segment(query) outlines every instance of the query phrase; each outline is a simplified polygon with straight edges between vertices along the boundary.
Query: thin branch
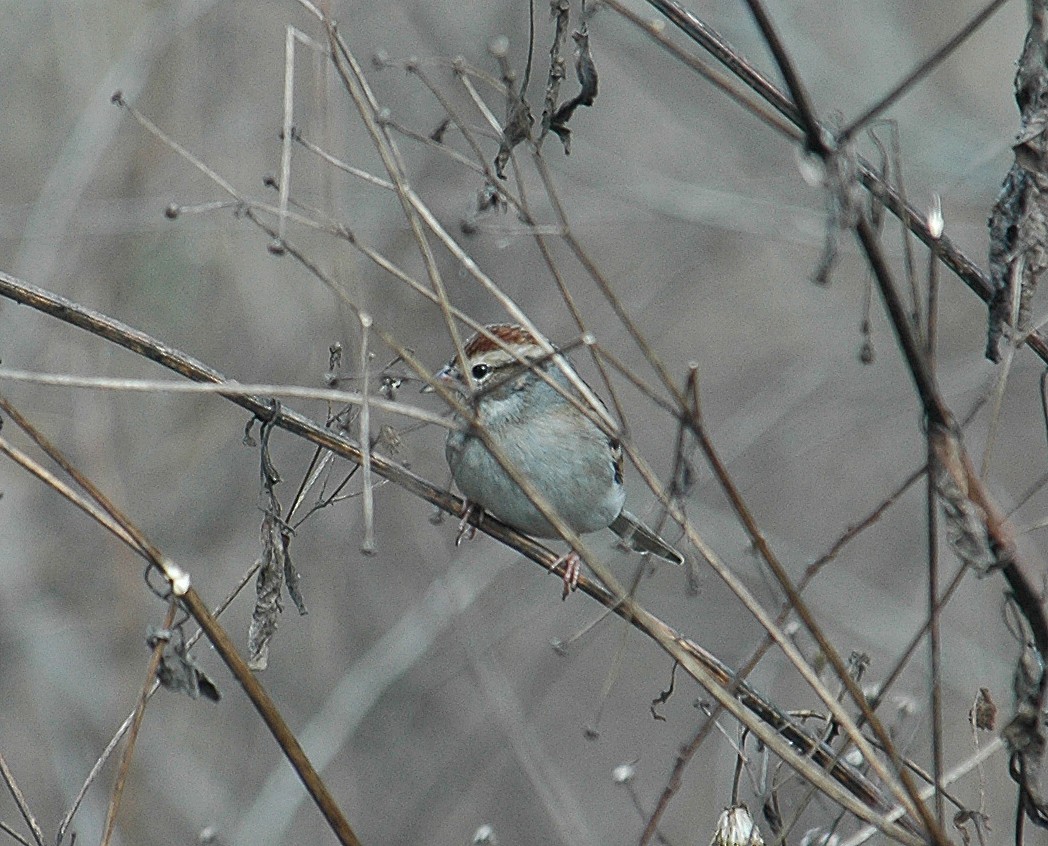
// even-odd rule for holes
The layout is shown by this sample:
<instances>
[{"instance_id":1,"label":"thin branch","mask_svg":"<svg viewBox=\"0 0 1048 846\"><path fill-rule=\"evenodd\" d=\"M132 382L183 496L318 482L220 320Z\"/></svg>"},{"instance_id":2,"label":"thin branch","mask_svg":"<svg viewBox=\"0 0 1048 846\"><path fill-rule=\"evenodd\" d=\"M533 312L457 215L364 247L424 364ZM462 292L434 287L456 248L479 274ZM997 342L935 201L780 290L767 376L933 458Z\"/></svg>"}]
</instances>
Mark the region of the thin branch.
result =
<instances>
[{"instance_id":1,"label":"thin branch","mask_svg":"<svg viewBox=\"0 0 1048 846\"><path fill-rule=\"evenodd\" d=\"M944 775L942 781L944 786L948 786L954 783L978 767L991 756L1004 749L1004 741L998 736L990 743L968 759L955 767ZM849 838L841 842L838 846L860 846L878 833L873 827L865 827ZM934 788L930 786L921 790L921 798L928 798ZM901 814L901 809L896 809L889 815L894 818Z\"/></svg>"},{"instance_id":2,"label":"thin branch","mask_svg":"<svg viewBox=\"0 0 1048 846\"><path fill-rule=\"evenodd\" d=\"M646 0L649 4L664 14L670 22L689 38L706 50L742 82L793 123L802 127L801 119L793 102L744 56L716 31L675 0ZM938 240L938 252L944 264L955 274L985 303L989 303L994 293L988 275L945 236L933 235L928 226L926 214L903 201L896 190L887 184L869 163L858 157L858 179L866 189L897 217L926 245ZM1048 339L1036 332L1023 340L1044 361L1048 364Z\"/></svg>"},{"instance_id":3,"label":"thin branch","mask_svg":"<svg viewBox=\"0 0 1048 846\"><path fill-rule=\"evenodd\" d=\"M0 830L7 834L23 846L31 846L30 842L15 830L8 824L2 820L0 820Z\"/></svg>"},{"instance_id":4,"label":"thin branch","mask_svg":"<svg viewBox=\"0 0 1048 846\"><path fill-rule=\"evenodd\" d=\"M369 347L370 328L373 322L369 314L361 313L359 317L361 336L360 354L361 386L363 400L358 418L359 428L359 441L361 446L363 477L363 506L364 536L360 550L367 555L375 554L376 548L374 521L374 499L372 475L371 448L370 400L368 379L370 370L369 363L370 354Z\"/></svg>"},{"instance_id":5,"label":"thin branch","mask_svg":"<svg viewBox=\"0 0 1048 846\"><path fill-rule=\"evenodd\" d=\"M457 330L446 289L431 246L423 228L422 217L407 182L404 164L392 139L379 123L378 116L378 103L368 84L360 66L337 31L334 22L323 13L320 18L326 30L330 47L330 59L358 113L396 189L396 193L418 249L459 362L466 362L461 338ZM468 373L468 369L462 366L463 373Z\"/></svg>"},{"instance_id":6,"label":"thin branch","mask_svg":"<svg viewBox=\"0 0 1048 846\"><path fill-rule=\"evenodd\" d=\"M139 731L163 655L166 644L163 639L158 638L151 655L147 668L146 678L138 698L130 725L124 750L121 757L110 801L108 805L101 840L101 846L108 846L115 830L117 816ZM170 629L174 622L178 606L172 593L163 625L164 630Z\"/></svg>"},{"instance_id":7,"label":"thin branch","mask_svg":"<svg viewBox=\"0 0 1048 846\"><path fill-rule=\"evenodd\" d=\"M923 62L919 64L891 90L854 120L838 134L838 142L843 145L864 127L868 125L887 109L896 102L940 64L955 52L958 47L973 34L1000 8L1009 0L992 0L950 39Z\"/></svg>"},{"instance_id":8,"label":"thin branch","mask_svg":"<svg viewBox=\"0 0 1048 846\"><path fill-rule=\"evenodd\" d=\"M689 388L692 398L691 414L686 423L696 439L736 515L761 558L774 575L776 580L787 596L790 607L796 612L845 687L866 721L870 724L897 771L901 770L901 758L884 726L875 715L863 693L817 621L771 548L718 455L706 431L699 404L696 373L693 369L689 378ZM849 716L842 719L834 699L817 680L807 679L845 730L852 742L856 744L879 777L902 799L888 772L867 743ZM916 791L902 781L912 801ZM911 813L918 817L919 805L910 805ZM804 676L804 668L798 667ZM899 772L900 779L905 773Z\"/></svg>"},{"instance_id":9,"label":"thin branch","mask_svg":"<svg viewBox=\"0 0 1048 846\"><path fill-rule=\"evenodd\" d=\"M750 728L769 748L832 799L902 843L919 846L921 839L907 820L901 827L885 822L880 811L888 807L880 793L869 781L804 732L770 702L747 685L737 684L733 673L713 655L687 639L627 597L606 590L590 579L582 576L578 587L653 639L734 716ZM134 351L192 379L216 383L229 382L221 373L119 322L63 298L21 283L0 271L0 295L28 305ZM187 573L176 583L187 591L181 598L242 685L300 775L312 771L299 746L223 630L215 622L189 583ZM227 395L226 399L292 433L360 464L361 450L350 441L282 406L274 415L272 403L258 396ZM372 454L373 471L449 513L461 513L462 501L378 454ZM552 551L486 515L481 530L522 553L548 570L557 557ZM310 789L319 804L329 798L319 777ZM701 544L701 539L692 532L690 537Z\"/></svg>"},{"instance_id":10,"label":"thin branch","mask_svg":"<svg viewBox=\"0 0 1048 846\"><path fill-rule=\"evenodd\" d=\"M59 825L56 841L60 846L71 823L88 791L120 742L130 728L135 718L136 710L132 710L113 735L89 772L84 782ZM255 564L247 570L238 583L221 603L212 611L215 617L220 617L257 572L259 565ZM191 649L203 634L199 628L186 642L187 649ZM156 693L160 686L158 681L154 681L147 695L150 699Z\"/></svg>"},{"instance_id":11,"label":"thin branch","mask_svg":"<svg viewBox=\"0 0 1048 846\"><path fill-rule=\"evenodd\" d=\"M127 545L158 570L168 582L172 593L198 623L248 696L313 799L336 837L343 846L359 846L359 841L325 784L311 764L281 714L247 664L237 651L228 635L211 614L193 587L189 573L164 556L126 516L88 479L81 473L33 426L8 403L0 398L0 406L57 463L72 476L89 495L133 541ZM5 285L9 277L0 273L0 286ZM177 357L175 351L165 347L166 354ZM136 342L147 336L136 333Z\"/></svg>"},{"instance_id":12,"label":"thin branch","mask_svg":"<svg viewBox=\"0 0 1048 846\"><path fill-rule=\"evenodd\" d=\"M758 0L745 0L775 61L791 95L800 125L806 136L806 149L823 157L830 152L806 88L803 83L763 4Z\"/></svg>"},{"instance_id":13,"label":"thin branch","mask_svg":"<svg viewBox=\"0 0 1048 846\"><path fill-rule=\"evenodd\" d=\"M94 503L84 497L42 465L8 442L6 438L0 437L0 453L6 456L85 513L129 547L140 553L134 538L126 532L115 521ZM6 412L9 406L6 400L0 397L0 408Z\"/></svg>"},{"instance_id":14,"label":"thin branch","mask_svg":"<svg viewBox=\"0 0 1048 846\"><path fill-rule=\"evenodd\" d=\"M932 770L936 819L941 828L945 825L944 794L942 780L944 765L943 732L940 606L939 595L940 562L939 547L939 499L933 472L929 473L926 480L927 564L928 569L927 590L929 666L929 698L932 734ZM929 368L934 376L936 371L937 333L937 281L935 275L934 251L932 251L932 271L928 284L926 344L925 352ZM936 456L930 429L925 440L928 467L935 467Z\"/></svg>"},{"instance_id":15,"label":"thin branch","mask_svg":"<svg viewBox=\"0 0 1048 846\"><path fill-rule=\"evenodd\" d=\"M797 585L797 593L802 593L821 570L838 557L845 547L863 532L879 521L886 511L914 484L925 474L927 468L921 467L909 476L866 516L852 525L832 544L830 548L807 568ZM657 823L680 784L683 769L708 734L704 727L679 755L672 775L662 793L642 836L640 846L647 843ZM770 635L766 635L763 641L751 654L741 666L736 676L740 679L746 679L775 642ZM791 612L791 606L785 603L775 623L779 626L784 625ZM721 713L720 706L710 715L713 720Z\"/></svg>"},{"instance_id":16,"label":"thin branch","mask_svg":"<svg viewBox=\"0 0 1048 846\"><path fill-rule=\"evenodd\" d=\"M0 380L24 383L128 392L249 396L262 394L277 397L315 400L361 406L365 403L364 393L331 389L264 383L189 383L171 380L156 380L86 376L16 370L0 367ZM448 429L456 428L455 423L448 418L418 407L373 396L369 396L366 403L372 408L400 415L426 424Z\"/></svg>"},{"instance_id":17,"label":"thin branch","mask_svg":"<svg viewBox=\"0 0 1048 846\"><path fill-rule=\"evenodd\" d=\"M26 800L1 752L0 754L0 778L2 778L32 834L37 846L44 846L44 840L42 831ZM17 837L12 830L12 835Z\"/></svg>"},{"instance_id":18,"label":"thin branch","mask_svg":"<svg viewBox=\"0 0 1048 846\"><path fill-rule=\"evenodd\" d=\"M604 0L604 4L631 22L675 57L709 82L731 100L773 129L783 135L796 141L802 140L804 136L795 126L764 106L760 101L746 95L735 83L733 77L715 70L683 50L666 35L661 26L657 26L617 0Z\"/></svg>"}]
</instances>

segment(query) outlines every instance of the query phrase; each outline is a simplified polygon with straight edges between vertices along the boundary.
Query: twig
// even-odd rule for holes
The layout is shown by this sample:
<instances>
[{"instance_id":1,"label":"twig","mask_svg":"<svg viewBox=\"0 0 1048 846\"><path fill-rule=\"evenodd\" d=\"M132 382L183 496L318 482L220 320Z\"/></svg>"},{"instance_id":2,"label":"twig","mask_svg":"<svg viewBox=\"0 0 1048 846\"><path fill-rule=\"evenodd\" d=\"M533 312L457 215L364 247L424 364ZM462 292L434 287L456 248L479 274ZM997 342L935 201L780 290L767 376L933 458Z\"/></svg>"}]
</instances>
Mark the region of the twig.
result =
<instances>
[{"instance_id":1,"label":"twig","mask_svg":"<svg viewBox=\"0 0 1048 846\"><path fill-rule=\"evenodd\" d=\"M37 846L44 846L44 840L42 831L26 800L2 754L0 752L0 778L2 778L32 834ZM18 836L11 831L12 836Z\"/></svg>"},{"instance_id":2,"label":"twig","mask_svg":"<svg viewBox=\"0 0 1048 846\"><path fill-rule=\"evenodd\" d=\"M329 389L265 383L189 383L171 380L153 380L86 376L16 370L0 367L0 381L4 380L34 384L128 392L230 395L250 396L255 395L316 400L364 406L364 393ZM455 424L445 416L436 414L415 406L371 396L367 401L370 407L443 428L454 428Z\"/></svg>"},{"instance_id":3,"label":"twig","mask_svg":"<svg viewBox=\"0 0 1048 846\"><path fill-rule=\"evenodd\" d=\"M374 554L376 547L374 523L374 500L372 476L369 386L369 337L372 320L369 314L361 313L359 319L361 330L360 358L361 378L361 391L363 400L358 418L363 475L363 506L364 536L361 546L361 551L368 555Z\"/></svg>"},{"instance_id":4,"label":"twig","mask_svg":"<svg viewBox=\"0 0 1048 846\"><path fill-rule=\"evenodd\" d=\"M649 4L661 12L688 37L705 49L743 83L789 120L800 126L801 119L795 106L788 96L775 85L714 29L701 20L675 0L648 0ZM947 238L933 235L928 228L926 214L902 201L898 193L890 186L861 157L857 159L859 182L867 190L897 217L926 245L938 240L939 254L944 264L955 274L985 303L989 303L994 293L988 275ZM1038 332L1024 338L1027 345L1048 364L1048 340Z\"/></svg>"},{"instance_id":5,"label":"twig","mask_svg":"<svg viewBox=\"0 0 1048 846\"><path fill-rule=\"evenodd\" d=\"M926 472L926 468L922 467L913 473L866 516L849 527L826 552L808 567L797 585L797 592L802 593L823 567L832 562L853 539L880 520L886 510ZM639 842L640 846L645 846L672 798L681 784L684 769L709 734L708 724L704 724L696 735L679 754L670 777L658 801ZM746 679L769 649L775 644L770 635L765 635L764 639L740 667L736 678ZM791 612L790 604L785 603L775 623L781 627ZM709 716L713 721L722 712L719 705Z\"/></svg>"},{"instance_id":6,"label":"twig","mask_svg":"<svg viewBox=\"0 0 1048 846\"><path fill-rule=\"evenodd\" d=\"M89 772L84 782L59 825L56 843L61 844L70 825L89 789L121 740L130 728L137 712L133 709L113 735ZM248 569L239 582L213 612L216 617L220 617L240 592L250 581L258 570L257 564ZM187 649L191 649L203 633L198 629L186 642ZM158 681L154 681L149 690L148 697L154 696L160 686Z\"/></svg>"},{"instance_id":7,"label":"twig","mask_svg":"<svg viewBox=\"0 0 1048 846\"><path fill-rule=\"evenodd\" d=\"M163 639L158 638L150 658L144 683L134 710L106 814L100 846L109 846L115 828L117 816L139 731L157 674L166 644ZM163 625L163 629L168 630L173 625L178 606L172 593Z\"/></svg>"},{"instance_id":8,"label":"twig","mask_svg":"<svg viewBox=\"0 0 1048 846\"><path fill-rule=\"evenodd\" d=\"M896 770L900 770L900 757L887 731L869 706L867 700L820 626L771 548L718 455L705 429L698 400L696 375L694 369L690 375L689 388L692 398L691 416L686 422L696 439L737 517L745 529L751 542L786 594L789 604L802 621L848 691L850 696L883 745ZM888 772L867 743L850 717L846 715L822 684L791 658L802 674L841 724L850 739L862 752L877 775L902 799ZM919 808L910 805L911 812L917 817ZM778 626L774 630L766 625L769 634L775 636ZM903 782L912 799L914 792ZM789 657L791 651L783 647Z\"/></svg>"},{"instance_id":9,"label":"twig","mask_svg":"<svg viewBox=\"0 0 1048 846\"><path fill-rule=\"evenodd\" d=\"M584 576L578 587L652 638L734 716L750 728L773 751L836 802L903 843L918 846L920 839L910 830L884 822L877 809L887 807L879 791L849 765L836 760L833 752L819 745L773 705L746 684L735 687L734 674L714 656L688 640L621 593L611 593ZM229 381L222 374L138 331L63 298L21 283L0 271L0 294L105 337L192 379L218 383ZM214 622L193 589L189 586L182 600L237 677L301 775L308 763L290 732L284 739L281 719L225 634ZM461 513L461 501L374 452L371 461L375 472L449 513ZM355 462L363 460L358 446L282 406L273 424ZM548 569L559 556L487 515L480 528ZM272 404L260 397L231 394L226 399L263 418L272 416ZM187 575L177 583L186 588Z\"/></svg>"},{"instance_id":10,"label":"twig","mask_svg":"<svg viewBox=\"0 0 1048 846\"><path fill-rule=\"evenodd\" d=\"M760 101L747 96L734 82L731 76L722 73L708 66L676 45L663 31L661 27L656 26L617 0L604 0L604 4L639 28L677 58L713 85L730 99L737 103L760 120L781 134L794 140L801 140L803 136L794 125L785 120L775 112L767 109Z\"/></svg>"},{"instance_id":11,"label":"twig","mask_svg":"<svg viewBox=\"0 0 1048 846\"><path fill-rule=\"evenodd\" d=\"M934 473L929 473L926 480L927 560L928 571L927 590L929 666L929 698L932 734L932 785L934 789L935 815L940 828L945 825L945 811L942 779L944 767L943 732L940 608L939 593L940 564L939 547L939 499L935 483ZM928 283L926 326L926 355L930 371L935 375L938 336L937 293L937 281L935 253L931 250L931 267ZM925 441L928 467L934 467L936 458L934 445L930 429Z\"/></svg>"},{"instance_id":12,"label":"twig","mask_svg":"<svg viewBox=\"0 0 1048 846\"><path fill-rule=\"evenodd\" d=\"M944 774L942 781L944 787L952 784L979 766L992 755L1004 748L1004 744L1001 738L997 737L990 743L968 759ZM852 836L841 842L838 846L859 846L878 833L875 828L867 826L862 829ZM922 789L921 794L923 798L929 797L935 788L930 786ZM901 809L895 809L890 816L895 817L901 813Z\"/></svg>"},{"instance_id":13,"label":"twig","mask_svg":"<svg viewBox=\"0 0 1048 846\"><path fill-rule=\"evenodd\" d=\"M23 846L31 846L30 842L15 830L8 824L2 820L0 820L0 830L7 834Z\"/></svg>"},{"instance_id":14,"label":"twig","mask_svg":"<svg viewBox=\"0 0 1048 846\"><path fill-rule=\"evenodd\" d=\"M760 0L745 0L775 61L790 93L799 123L806 136L806 149L821 156L826 156L830 152L806 89L797 71L768 14Z\"/></svg>"},{"instance_id":15,"label":"twig","mask_svg":"<svg viewBox=\"0 0 1048 846\"><path fill-rule=\"evenodd\" d=\"M992 0L949 40L924 61L919 64L894 87L853 121L838 134L839 143L845 143L864 127L869 124L910 90L917 83L923 79L943 61L954 53L959 46L1009 0Z\"/></svg>"},{"instance_id":16,"label":"twig","mask_svg":"<svg viewBox=\"0 0 1048 846\"><path fill-rule=\"evenodd\" d=\"M273 702L238 652L228 635L211 614L193 587L189 574L161 553L125 514L121 511L86 477L81 473L33 426L7 402L0 397L0 406L48 455L74 478L77 483L131 539L128 547L144 558L165 577L172 593L198 623L248 696L292 766L298 774L342 846L359 846L359 841L324 783L310 763L297 740ZM6 274L1 274L0 287L6 283ZM163 348L167 354L177 356L171 348ZM147 336L136 333L138 342ZM272 412L261 411L259 417Z\"/></svg>"}]
</instances>

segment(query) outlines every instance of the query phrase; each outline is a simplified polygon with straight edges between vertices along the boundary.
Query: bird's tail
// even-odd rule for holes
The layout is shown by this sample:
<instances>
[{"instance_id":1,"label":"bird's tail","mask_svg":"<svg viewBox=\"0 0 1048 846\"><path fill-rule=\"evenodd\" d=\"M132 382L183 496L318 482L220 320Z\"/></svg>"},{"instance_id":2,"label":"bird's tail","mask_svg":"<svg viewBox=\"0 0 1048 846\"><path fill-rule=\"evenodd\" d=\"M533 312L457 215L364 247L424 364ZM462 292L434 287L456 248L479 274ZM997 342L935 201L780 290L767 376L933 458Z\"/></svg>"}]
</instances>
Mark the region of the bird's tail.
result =
<instances>
[{"instance_id":1,"label":"bird's tail","mask_svg":"<svg viewBox=\"0 0 1048 846\"><path fill-rule=\"evenodd\" d=\"M669 562L680 565L684 564L684 559L682 555L645 525L636 517L624 509L615 520L610 524L610 528L634 551L653 554Z\"/></svg>"}]
</instances>

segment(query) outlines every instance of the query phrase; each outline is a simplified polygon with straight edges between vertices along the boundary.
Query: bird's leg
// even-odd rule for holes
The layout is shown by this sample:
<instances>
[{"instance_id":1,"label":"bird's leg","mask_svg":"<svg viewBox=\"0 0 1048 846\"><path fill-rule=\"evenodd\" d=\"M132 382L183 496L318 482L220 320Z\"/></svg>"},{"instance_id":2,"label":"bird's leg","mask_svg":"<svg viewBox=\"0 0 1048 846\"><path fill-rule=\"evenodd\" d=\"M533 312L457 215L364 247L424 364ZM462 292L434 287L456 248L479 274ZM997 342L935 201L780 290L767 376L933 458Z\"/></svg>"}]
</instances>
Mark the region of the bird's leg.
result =
<instances>
[{"instance_id":1,"label":"bird's leg","mask_svg":"<svg viewBox=\"0 0 1048 846\"><path fill-rule=\"evenodd\" d=\"M477 504L465 499L455 543L456 547L460 545L463 540L472 540L476 533L476 527L469 522L470 518L473 514L482 515L482 510Z\"/></svg>"},{"instance_id":2,"label":"bird's leg","mask_svg":"<svg viewBox=\"0 0 1048 846\"><path fill-rule=\"evenodd\" d=\"M552 563L551 571L561 564L564 564L564 572L562 576L563 585L562 600L566 599L569 593L577 589L578 582L581 568L581 558L578 553L573 550Z\"/></svg>"}]
</instances>

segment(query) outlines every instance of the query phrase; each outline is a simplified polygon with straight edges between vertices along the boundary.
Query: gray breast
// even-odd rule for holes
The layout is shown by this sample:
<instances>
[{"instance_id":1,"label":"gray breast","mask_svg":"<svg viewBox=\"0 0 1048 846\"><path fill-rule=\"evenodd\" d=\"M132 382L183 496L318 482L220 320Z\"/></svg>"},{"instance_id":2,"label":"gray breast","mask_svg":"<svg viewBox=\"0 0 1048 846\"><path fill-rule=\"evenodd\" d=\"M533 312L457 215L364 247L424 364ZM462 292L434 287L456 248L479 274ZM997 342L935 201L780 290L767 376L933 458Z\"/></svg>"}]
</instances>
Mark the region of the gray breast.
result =
<instances>
[{"instance_id":1,"label":"gray breast","mask_svg":"<svg viewBox=\"0 0 1048 846\"><path fill-rule=\"evenodd\" d=\"M625 497L624 489L616 478L610 449L605 435L596 426L573 415L554 413L528 423L512 421L491 432L507 458L540 492L563 520L576 532L584 533L607 527L621 511ZM557 537L557 532L487 449L480 438L465 432L449 432L446 444L446 456L456 482L463 495L521 531L539 537Z\"/></svg>"}]
</instances>

